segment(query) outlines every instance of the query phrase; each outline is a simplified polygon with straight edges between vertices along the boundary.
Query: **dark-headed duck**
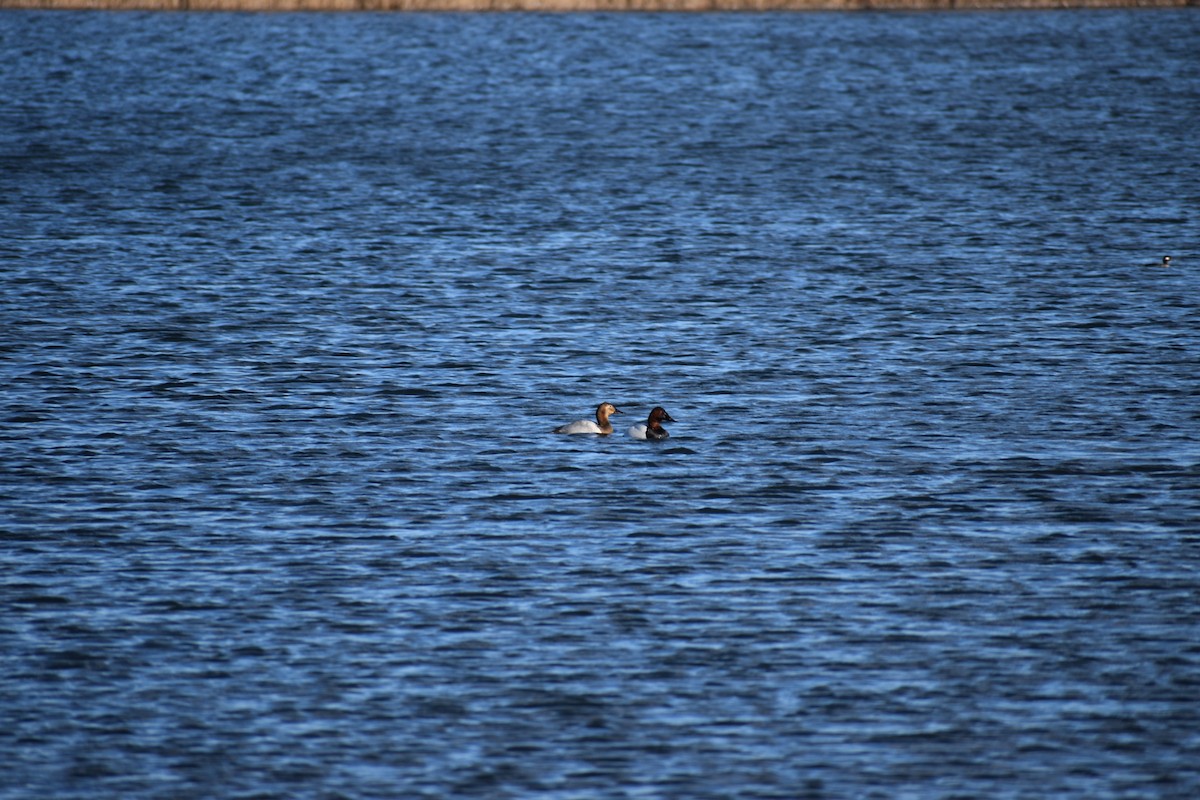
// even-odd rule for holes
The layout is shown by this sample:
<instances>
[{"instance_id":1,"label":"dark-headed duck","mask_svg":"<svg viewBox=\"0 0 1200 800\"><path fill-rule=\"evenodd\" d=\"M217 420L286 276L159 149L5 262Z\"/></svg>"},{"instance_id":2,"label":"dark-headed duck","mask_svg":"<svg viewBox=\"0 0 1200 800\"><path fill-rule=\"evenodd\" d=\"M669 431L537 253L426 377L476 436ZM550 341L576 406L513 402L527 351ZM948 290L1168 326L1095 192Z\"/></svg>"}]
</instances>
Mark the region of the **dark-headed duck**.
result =
<instances>
[{"instance_id":1,"label":"dark-headed duck","mask_svg":"<svg viewBox=\"0 0 1200 800\"><path fill-rule=\"evenodd\" d=\"M651 410L646 424L638 424L629 428L628 433L632 438L643 440L662 440L668 438L669 433L662 425L662 421L675 422L665 409L657 405Z\"/></svg>"}]
</instances>

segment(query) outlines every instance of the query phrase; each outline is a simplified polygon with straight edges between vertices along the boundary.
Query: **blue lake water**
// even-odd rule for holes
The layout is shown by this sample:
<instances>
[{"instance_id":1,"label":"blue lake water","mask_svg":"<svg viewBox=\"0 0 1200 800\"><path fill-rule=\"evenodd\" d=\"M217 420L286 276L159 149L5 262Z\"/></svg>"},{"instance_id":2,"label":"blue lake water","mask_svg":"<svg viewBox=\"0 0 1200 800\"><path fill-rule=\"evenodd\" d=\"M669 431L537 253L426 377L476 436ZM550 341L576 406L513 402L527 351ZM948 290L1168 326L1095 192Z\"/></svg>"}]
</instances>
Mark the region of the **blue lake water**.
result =
<instances>
[{"instance_id":1,"label":"blue lake water","mask_svg":"<svg viewBox=\"0 0 1200 800\"><path fill-rule=\"evenodd\" d=\"M0 12L0 798L1191 798L1200 794L1200 61L1200 11L1066 13L642 15L223 15ZM619 432L660 404L676 419L665 442L549 433L610 400Z\"/></svg>"}]
</instances>

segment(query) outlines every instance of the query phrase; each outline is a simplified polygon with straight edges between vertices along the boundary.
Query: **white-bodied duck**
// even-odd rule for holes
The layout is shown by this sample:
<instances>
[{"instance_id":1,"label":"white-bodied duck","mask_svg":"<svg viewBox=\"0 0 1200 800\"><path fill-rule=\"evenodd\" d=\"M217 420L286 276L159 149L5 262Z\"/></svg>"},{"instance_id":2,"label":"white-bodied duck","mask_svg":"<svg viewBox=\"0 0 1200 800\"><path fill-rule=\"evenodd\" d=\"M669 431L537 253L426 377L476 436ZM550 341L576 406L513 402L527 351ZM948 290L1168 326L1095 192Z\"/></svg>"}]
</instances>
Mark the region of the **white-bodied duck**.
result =
<instances>
[{"instance_id":1,"label":"white-bodied duck","mask_svg":"<svg viewBox=\"0 0 1200 800\"><path fill-rule=\"evenodd\" d=\"M560 426L554 429L553 433L568 434L594 434L607 435L613 433L613 427L609 420L611 414L623 413L611 403L603 402L597 408L595 414L595 421L583 419Z\"/></svg>"}]
</instances>

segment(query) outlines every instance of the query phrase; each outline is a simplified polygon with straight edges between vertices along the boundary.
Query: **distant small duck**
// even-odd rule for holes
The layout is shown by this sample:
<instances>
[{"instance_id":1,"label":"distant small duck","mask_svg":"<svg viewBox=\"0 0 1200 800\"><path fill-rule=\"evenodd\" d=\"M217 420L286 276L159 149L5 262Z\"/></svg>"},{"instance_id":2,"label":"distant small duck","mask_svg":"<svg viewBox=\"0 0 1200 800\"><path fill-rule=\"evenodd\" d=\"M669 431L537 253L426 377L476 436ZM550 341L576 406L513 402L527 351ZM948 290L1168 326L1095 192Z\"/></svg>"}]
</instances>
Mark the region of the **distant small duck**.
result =
<instances>
[{"instance_id":1,"label":"distant small duck","mask_svg":"<svg viewBox=\"0 0 1200 800\"><path fill-rule=\"evenodd\" d=\"M613 433L613 428L609 420L610 415L621 413L612 403L604 402L599 405L595 413L596 421L583 419L557 427L553 432L563 434L598 434L605 435Z\"/></svg>"},{"instance_id":2,"label":"distant small duck","mask_svg":"<svg viewBox=\"0 0 1200 800\"><path fill-rule=\"evenodd\" d=\"M638 424L628 428L628 435L638 440L662 440L668 438L669 432L661 426L663 421L676 422L662 407L656 406L651 410L646 424Z\"/></svg>"},{"instance_id":3,"label":"distant small duck","mask_svg":"<svg viewBox=\"0 0 1200 800\"><path fill-rule=\"evenodd\" d=\"M1171 255L1166 255L1162 257L1161 266L1165 267L1169 267L1171 263Z\"/></svg>"}]
</instances>

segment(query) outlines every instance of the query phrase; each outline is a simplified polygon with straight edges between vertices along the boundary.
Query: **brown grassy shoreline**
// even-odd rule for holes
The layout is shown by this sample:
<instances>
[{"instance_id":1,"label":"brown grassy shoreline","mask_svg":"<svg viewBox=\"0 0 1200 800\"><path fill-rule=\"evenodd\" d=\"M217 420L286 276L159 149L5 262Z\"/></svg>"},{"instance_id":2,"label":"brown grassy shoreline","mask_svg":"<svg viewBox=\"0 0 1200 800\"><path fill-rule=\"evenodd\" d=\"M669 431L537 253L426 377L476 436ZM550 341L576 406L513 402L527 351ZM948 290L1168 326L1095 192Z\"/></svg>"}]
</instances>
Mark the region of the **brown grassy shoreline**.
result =
<instances>
[{"instance_id":1,"label":"brown grassy shoreline","mask_svg":"<svg viewBox=\"0 0 1200 800\"><path fill-rule=\"evenodd\" d=\"M245 11L421 11L444 12L494 11L573 12L598 11L673 11L680 12L737 11L977 10L1075 8L1174 8L1199 6L1200 0L0 0L0 8L49 9Z\"/></svg>"}]
</instances>

